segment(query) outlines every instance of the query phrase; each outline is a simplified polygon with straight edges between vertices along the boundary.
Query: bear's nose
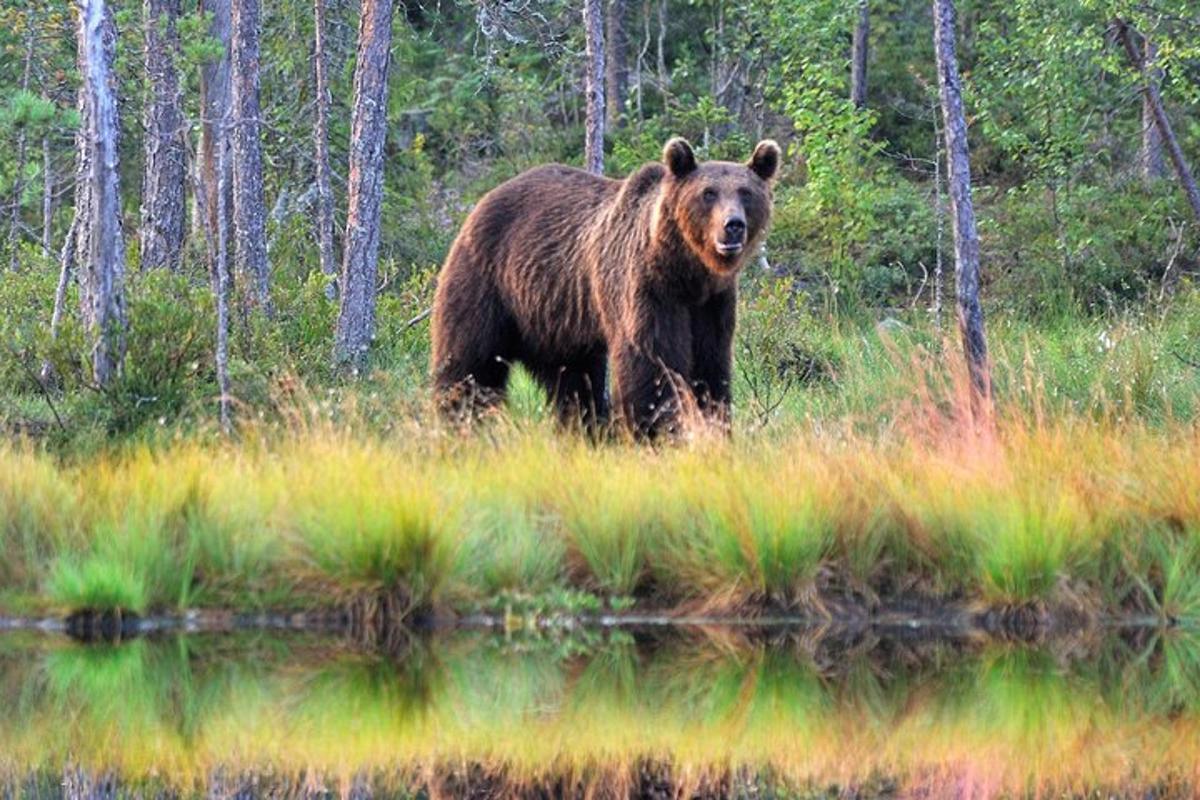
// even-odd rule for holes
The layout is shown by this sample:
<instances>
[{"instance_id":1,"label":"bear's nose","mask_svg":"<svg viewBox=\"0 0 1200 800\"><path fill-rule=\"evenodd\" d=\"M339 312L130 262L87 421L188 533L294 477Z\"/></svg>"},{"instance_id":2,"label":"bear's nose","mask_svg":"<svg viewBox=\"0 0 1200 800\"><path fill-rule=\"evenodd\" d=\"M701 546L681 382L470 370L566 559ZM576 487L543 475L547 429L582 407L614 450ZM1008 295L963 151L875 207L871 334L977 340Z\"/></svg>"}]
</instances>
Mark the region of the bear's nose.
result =
<instances>
[{"instance_id":1,"label":"bear's nose","mask_svg":"<svg viewBox=\"0 0 1200 800\"><path fill-rule=\"evenodd\" d=\"M746 225L744 220L738 217L735 217L728 220L725 224L724 228L726 236L729 241L740 241L744 235L746 230Z\"/></svg>"}]
</instances>

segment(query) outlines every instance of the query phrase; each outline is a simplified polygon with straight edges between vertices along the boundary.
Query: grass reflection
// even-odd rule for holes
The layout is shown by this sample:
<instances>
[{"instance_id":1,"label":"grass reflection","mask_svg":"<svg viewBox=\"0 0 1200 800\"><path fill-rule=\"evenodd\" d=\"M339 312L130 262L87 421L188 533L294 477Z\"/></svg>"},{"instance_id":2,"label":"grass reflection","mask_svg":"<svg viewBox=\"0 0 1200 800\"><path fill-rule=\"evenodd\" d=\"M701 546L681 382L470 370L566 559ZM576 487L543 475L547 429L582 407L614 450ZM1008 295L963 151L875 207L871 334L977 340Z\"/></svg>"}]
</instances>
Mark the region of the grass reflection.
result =
<instances>
[{"instance_id":1,"label":"grass reflection","mask_svg":"<svg viewBox=\"0 0 1200 800\"><path fill-rule=\"evenodd\" d=\"M802 637L768 643L724 636L675 635L649 642L622 634L590 639L585 649L557 640L506 640L478 633L414 643L401 657L371 655L315 638L197 637L89 648L49 639L0 640L0 684L6 712L0 723L0 766L11 781L76 765L131 781L155 780L195 789L219 776L268 770L272 775L322 775L343 785L362 774L387 775L403 785L448 778L469 766L522 786L548 780L585 781L618 775L627 783L642 764L664 765L689 780L752 773L791 786L857 785L884 777L915 790L953 787L960 795L1196 785L1200 755L1200 641L1177 632L1166 636L1038 648L1010 645L871 642L824 652Z\"/></svg>"}]
</instances>

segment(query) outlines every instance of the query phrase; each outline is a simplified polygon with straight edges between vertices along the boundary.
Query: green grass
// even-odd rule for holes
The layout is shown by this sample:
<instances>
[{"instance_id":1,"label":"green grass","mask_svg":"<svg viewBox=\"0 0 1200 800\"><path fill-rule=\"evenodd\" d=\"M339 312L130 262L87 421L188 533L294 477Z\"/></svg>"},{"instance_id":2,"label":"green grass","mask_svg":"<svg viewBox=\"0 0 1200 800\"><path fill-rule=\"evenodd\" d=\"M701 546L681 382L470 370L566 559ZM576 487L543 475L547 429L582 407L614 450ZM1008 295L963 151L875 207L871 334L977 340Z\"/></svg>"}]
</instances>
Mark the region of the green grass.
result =
<instances>
[{"instance_id":1,"label":"green grass","mask_svg":"<svg viewBox=\"0 0 1200 800\"><path fill-rule=\"evenodd\" d=\"M506 413L467 436L436 424L419 392L387 372L323 393L293 381L258 423L245 418L235 439L165 426L160 434L82 453L13 442L0 449L0 599L5 610L123 609L140 613L200 606L296 608L391 592L425 608L495 608L498 597L541 608L550 597L638 603L641 608L698 608L727 613L813 605L829 584L866 596L902 587L928 594L953 594L986 604L1065 603L1113 614L1133 610L1171 618L1200 620L1200 467L1196 409L1200 372L1185 362L1200 331L1200 301L1186 293L1160 314L1031 326L997 320L991 329L998 402L995 433L982 436L966 422L963 381L953 347L910 313L912 325L885 332L843 318L825 326L782 296L747 294L738 361L738 419L732 442L702 432L675 446L593 445L554 429L537 386L518 369ZM795 361L797 347L825 365L815 379L777 383Z\"/></svg>"},{"instance_id":2,"label":"green grass","mask_svg":"<svg viewBox=\"0 0 1200 800\"><path fill-rule=\"evenodd\" d=\"M1063 422L1039 425L1002 419L995 434L966 433L956 427L884 439L846 432L749 437L652 450L630 445L593 446L541 426L494 429L485 439L408 431L394 438L352 435L339 428L311 429L286 440L147 448L69 465L21 449L0 449L0 471L20 478L20 489L5 496L6 591L59 610L122 608L139 613L199 606L288 607L335 603L375 593L399 593L421 607L471 608L501 593L529 596L581 590L615 598L635 596L643 607L696 606L728 612L812 601L824 574L863 588L909 586L928 593L957 593L986 603L1071 602L1114 613L1130 609L1193 620L1200 614L1200 586L1195 579L1200 540L1200 440L1189 425L1149 428L1140 424Z\"/></svg>"}]
</instances>

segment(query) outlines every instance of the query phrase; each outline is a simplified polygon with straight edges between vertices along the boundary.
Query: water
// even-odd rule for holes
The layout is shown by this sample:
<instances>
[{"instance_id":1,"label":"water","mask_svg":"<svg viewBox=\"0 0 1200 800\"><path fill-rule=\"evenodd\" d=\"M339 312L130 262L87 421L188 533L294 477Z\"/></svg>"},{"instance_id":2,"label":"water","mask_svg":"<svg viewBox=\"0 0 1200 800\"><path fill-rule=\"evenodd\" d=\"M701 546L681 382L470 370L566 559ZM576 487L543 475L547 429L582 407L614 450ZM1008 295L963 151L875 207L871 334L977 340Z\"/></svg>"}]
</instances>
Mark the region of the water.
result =
<instances>
[{"instance_id":1,"label":"water","mask_svg":"<svg viewBox=\"0 0 1200 800\"><path fill-rule=\"evenodd\" d=\"M117 644L80 644L56 633L0 633L0 783L7 793L98 797L171 795L538 796L924 796L980 797L1101 791L1132 796L1193 796L1200 780L1200 639L1186 632L1133 629L1032 643L1005 642L976 636L938 637L739 626L505 634L488 631L460 631L407 639L383 654L330 634L245 632L144 637Z\"/></svg>"}]
</instances>

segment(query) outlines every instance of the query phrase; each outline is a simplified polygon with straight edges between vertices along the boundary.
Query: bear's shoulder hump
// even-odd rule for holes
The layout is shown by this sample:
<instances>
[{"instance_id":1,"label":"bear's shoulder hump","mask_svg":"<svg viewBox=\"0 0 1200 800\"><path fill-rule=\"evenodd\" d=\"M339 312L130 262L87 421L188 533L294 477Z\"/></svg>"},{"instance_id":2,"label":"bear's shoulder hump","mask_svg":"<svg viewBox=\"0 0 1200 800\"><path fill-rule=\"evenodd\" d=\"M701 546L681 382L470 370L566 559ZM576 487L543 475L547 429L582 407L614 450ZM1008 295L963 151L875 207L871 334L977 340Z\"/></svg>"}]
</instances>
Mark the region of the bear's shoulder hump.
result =
<instances>
[{"instance_id":1,"label":"bear's shoulder hump","mask_svg":"<svg viewBox=\"0 0 1200 800\"><path fill-rule=\"evenodd\" d=\"M640 197L653 191L660 185L666 174L665 168L662 164L650 163L641 167L629 176L625 182L625 193L632 197Z\"/></svg>"}]
</instances>

